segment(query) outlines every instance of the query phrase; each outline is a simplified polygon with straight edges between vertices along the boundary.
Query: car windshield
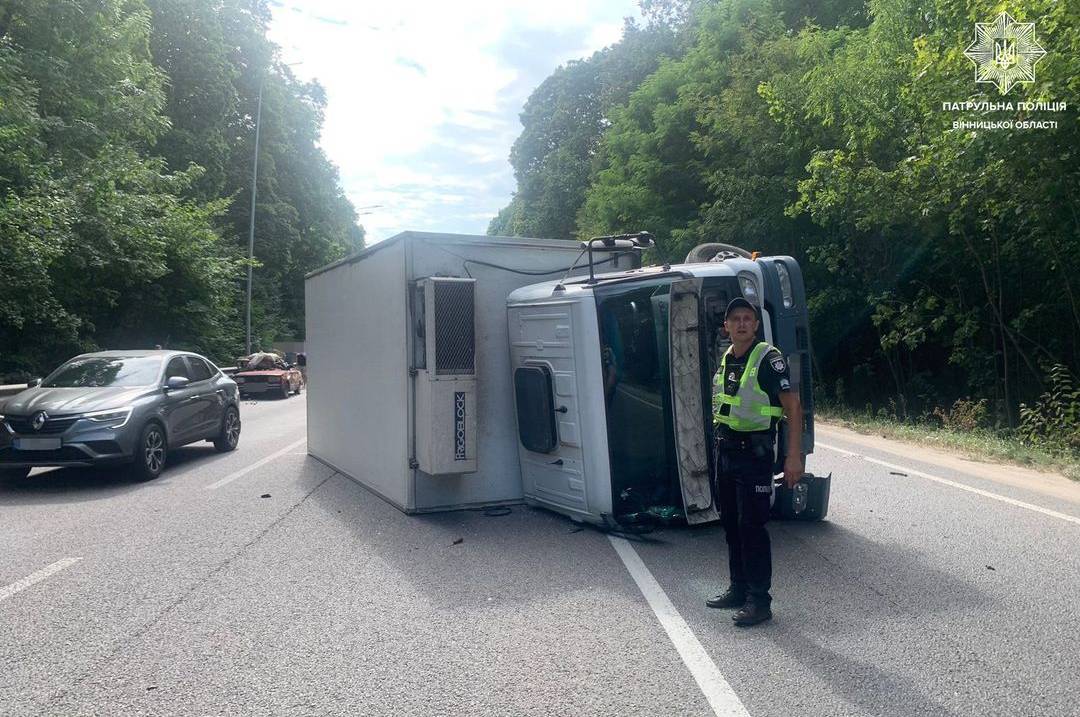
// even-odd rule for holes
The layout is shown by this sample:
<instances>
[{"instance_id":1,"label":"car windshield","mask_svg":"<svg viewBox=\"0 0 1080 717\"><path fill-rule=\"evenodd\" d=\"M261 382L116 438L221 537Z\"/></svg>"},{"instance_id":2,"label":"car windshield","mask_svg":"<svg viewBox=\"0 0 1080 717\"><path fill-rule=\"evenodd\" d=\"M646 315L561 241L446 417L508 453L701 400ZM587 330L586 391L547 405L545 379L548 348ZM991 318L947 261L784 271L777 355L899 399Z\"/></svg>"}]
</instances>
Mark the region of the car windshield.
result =
<instances>
[{"instance_id":1,"label":"car windshield","mask_svg":"<svg viewBox=\"0 0 1080 717\"><path fill-rule=\"evenodd\" d=\"M44 380L42 387L85 387L136 386L151 385L157 381L161 364L161 356L131 357L97 357L74 358L62 366Z\"/></svg>"}]
</instances>

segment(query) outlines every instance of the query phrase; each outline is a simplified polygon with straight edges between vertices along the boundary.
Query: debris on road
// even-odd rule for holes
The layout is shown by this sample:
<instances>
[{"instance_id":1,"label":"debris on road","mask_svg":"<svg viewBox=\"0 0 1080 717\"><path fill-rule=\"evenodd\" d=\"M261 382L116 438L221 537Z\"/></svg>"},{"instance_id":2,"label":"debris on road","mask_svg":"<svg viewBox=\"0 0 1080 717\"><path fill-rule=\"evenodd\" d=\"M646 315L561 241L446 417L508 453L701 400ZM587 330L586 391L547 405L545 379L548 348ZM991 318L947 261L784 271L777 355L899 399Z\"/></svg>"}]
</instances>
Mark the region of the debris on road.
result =
<instances>
[{"instance_id":1,"label":"debris on road","mask_svg":"<svg viewBox=\"0 0 1080 717\"><path fill-rule=\"evenodd\" d=\"M890 475L892 475L904 477L909 477L907 473L900 472L896 471L890 471Z\"/></svg>"},{"instance_id":2,"label":"debris on road","mask_svg":"<svg viewBox=\"0 0 1080 717\"><path fill-rule=\"evenodd\" d=\"M464 539L459 537L455 539L452 543L452 545L457 545L463 543Z\"/></svg>"},{"instance_id":3,"label":"debris on road","mask_svg":"<svg viewBox=\"0 0 1080 717\"><path fill-rule=\"evenodd\" d=\"M271 494L267 493L266 494L262 494L260 497L265 499L266 498L270 498L271 496Z\"/></svg>"}]
</instances>

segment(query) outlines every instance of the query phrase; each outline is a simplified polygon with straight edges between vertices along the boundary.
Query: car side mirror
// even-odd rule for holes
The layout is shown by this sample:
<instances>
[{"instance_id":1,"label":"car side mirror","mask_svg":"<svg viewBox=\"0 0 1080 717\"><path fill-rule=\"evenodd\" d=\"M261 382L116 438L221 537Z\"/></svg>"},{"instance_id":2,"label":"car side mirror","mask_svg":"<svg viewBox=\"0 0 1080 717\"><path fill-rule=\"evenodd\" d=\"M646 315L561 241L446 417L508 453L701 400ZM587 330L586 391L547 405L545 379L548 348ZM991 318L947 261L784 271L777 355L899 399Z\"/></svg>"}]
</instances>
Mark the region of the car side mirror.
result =
<instances>
[{"instance_id":1,"label":"car side mirror","mask_svg":"<svg viewBox=\"0 0 1080 717\"><path fill-rule=\"evenodd\" d=\"M185 388L190 382L190 378L179 376L172 376L167 379L165 390L175 390Z\"/></svg>"},{"instance_id":2,"label":"car side mirror","mask_svg":"<svg viewBox=\"0 0 1080 717\"><path fill-rule=\"evenodd\" d=\"M28 387L31 388L39 386L43 380L40 378L31 378L28 382Z\"/></svg>"}]
</instances>

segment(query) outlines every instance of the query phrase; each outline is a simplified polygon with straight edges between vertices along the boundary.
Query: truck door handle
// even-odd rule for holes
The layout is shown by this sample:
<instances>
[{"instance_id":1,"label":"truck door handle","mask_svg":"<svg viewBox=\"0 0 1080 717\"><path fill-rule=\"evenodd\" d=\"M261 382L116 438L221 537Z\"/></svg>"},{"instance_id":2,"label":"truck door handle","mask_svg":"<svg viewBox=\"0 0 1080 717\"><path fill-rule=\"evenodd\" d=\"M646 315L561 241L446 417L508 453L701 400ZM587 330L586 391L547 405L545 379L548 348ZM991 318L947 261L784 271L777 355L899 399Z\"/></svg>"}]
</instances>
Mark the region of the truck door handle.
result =
<instances>
[{"instance_id":1,"label":"truck door handle","mask_svg":"<svg viewBox=\"0 0 1080 717\"><path fill-rule=\"evenodd\" d=\"M564 414L568 412L568 408L565 406L561 406L558 408L554 410L559 413L564 413Z\"/></svg>"}]
</instances>

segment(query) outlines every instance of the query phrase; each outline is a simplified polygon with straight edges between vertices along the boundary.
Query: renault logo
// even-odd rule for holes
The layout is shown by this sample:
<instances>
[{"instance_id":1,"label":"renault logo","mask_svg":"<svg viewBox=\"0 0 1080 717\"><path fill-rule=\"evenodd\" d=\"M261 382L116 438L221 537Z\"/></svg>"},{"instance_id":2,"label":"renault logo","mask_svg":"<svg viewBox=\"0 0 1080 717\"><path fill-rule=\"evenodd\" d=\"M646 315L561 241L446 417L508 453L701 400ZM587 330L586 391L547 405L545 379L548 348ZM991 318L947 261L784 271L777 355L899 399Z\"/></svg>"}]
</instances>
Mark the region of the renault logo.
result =
<instances>
[{"instance_id":1,"label":"renault logo","mask_svg":"<svg viewBox=\"0 0 1080 717\"><path fill-rule=\"evenodd\" d=\"M45 424L48 417L46 411L40 411L32 417L31 426L34 431L40 431Z\"/></svg>"}]
</instances>

